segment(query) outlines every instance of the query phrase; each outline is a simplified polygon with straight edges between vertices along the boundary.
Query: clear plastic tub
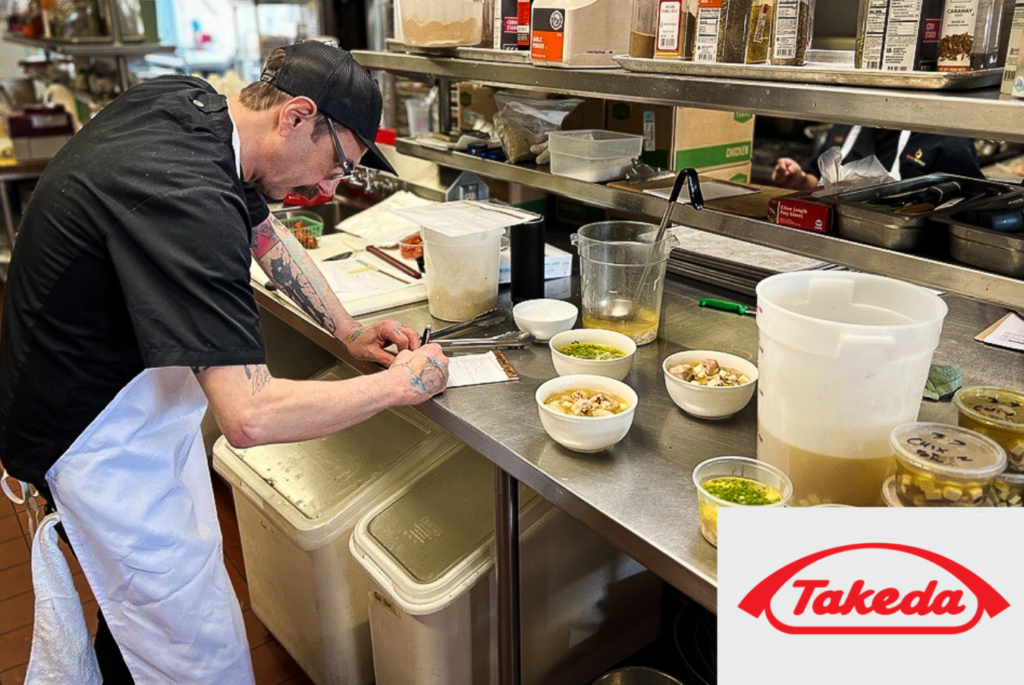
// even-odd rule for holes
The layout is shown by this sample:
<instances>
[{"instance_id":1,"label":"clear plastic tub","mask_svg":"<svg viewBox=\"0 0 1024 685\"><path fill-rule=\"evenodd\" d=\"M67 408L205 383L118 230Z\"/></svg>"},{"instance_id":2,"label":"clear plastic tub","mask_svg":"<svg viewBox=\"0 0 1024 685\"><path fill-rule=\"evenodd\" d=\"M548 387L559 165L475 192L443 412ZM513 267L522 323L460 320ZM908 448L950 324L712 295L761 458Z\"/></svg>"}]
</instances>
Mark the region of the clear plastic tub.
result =
<instances>
[{"instance_id":1,"label":"clear plastic tub","mask_svg":"<svg viewBox=\"0 0 1024 685\"><path fill-rule=\"evenodd\" d=\"M1024 474L1024 391L999 387L977 386L962 389L955 395L953 400L958 416L958 425L971 429L988 436L1001 445L1007 453L1007 470Z\"/></svg>"},{"instance_id":2,"label":"clear plastic tub","mask_svg":"<svg viewBox=\"0 0 1024 685\"><path fill-rule=\"evenodd\" d=\"M431 315L444 321L459 322L466 321L497 306L499 267L502 230L484 231L461 236L448 236L429 228L423 227L426 287L428 296L428 308Z\"/></svg>"},{"instance_id":3,"label":"clear plastic tub","mask_svg":"<svg viewBox=\"0 0 1024 685\"><path fill-rule=\"evenodd\" d=\"M999 507L1024 507L1024 474L1005 472L996 476L986 499L986 506Z\"/></svg>"},{"instance_id":4,"label":"clear plastic tub","mask_svg":"<svg viewBox=\"0 0 1024 685\"><path fill-rule=\"evenodd\" d=\"M754 459L745 457L725 456L707 460L699 464L694 470L692 475L693 481L697 488L701 533L711 544L717 546L717 532L718 508L723 507L756 506L774 508L786 506L792 496L793 486L787 475L777 468ZM767 486L770 490L767 494L768 498L777 497L774 501L746 504L726 500L712 494L705 488L710 481L727 478L753 481L761 486Z\"/></svg>"},{"instance_id":5,"label":"clear plastic tub","mask_svg":"<svg viewBox=\"0 0 1024 685\"><path fill-rule=\"evenodd\" d=\"M406 45L425 47L448 47L477 45L482 41L485 12L484 0L401 0L397 13L400 21L402 39Z\"/></svg>"},{"instance_id":6,"label":"clear plastic tub","mask_svg":"<svg viewBox=\"0 0 1024 685\"><path fill-rule=\"evenodd\" d=\"M643 145L643 136L627 134L599 130L581 130L548 133L551 156L551 173L591 182L604 182L622 178L631 164L631 160L640 155Z\"/></svg>"},{"instance_id":7,"label":"clear plastic tub","mask_svg":"<svg viewBox=\"0 0 1024 685\"><path fill-rule=\"evenodd\" d=\"M974 507L983 506L995 477L1006 468L1006 456L1004 450L993 440L977 432L956 426L934 423L916 422L898 426L891 432L890 445L897 458L896 493L904 506L921 507L943 506L948 507Z\"/></svg>"}]
</instances>

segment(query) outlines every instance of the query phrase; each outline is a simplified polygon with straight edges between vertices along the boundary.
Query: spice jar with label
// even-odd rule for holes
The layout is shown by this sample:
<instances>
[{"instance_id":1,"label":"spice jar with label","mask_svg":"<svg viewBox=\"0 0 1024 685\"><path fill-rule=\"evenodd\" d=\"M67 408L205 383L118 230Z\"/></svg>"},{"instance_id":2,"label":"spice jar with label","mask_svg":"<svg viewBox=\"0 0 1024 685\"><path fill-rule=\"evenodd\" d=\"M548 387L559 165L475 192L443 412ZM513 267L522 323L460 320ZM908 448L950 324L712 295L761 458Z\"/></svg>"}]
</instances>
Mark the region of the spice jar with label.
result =
<instances>
[{"instance_id":1,"label":"spice jar with label","mask_svg":"<svg viewBox=\"0 0 1024 685\"><path fill-rule=\"evenodd\" d=\"M654 55L655 59L669 59L692 60L697 22L697 0L658 0L656 41Z\"/></svg>"},{"instance_id":2,"label":"spice jar with label","mask_svg":"<svg viewBox=\"0 0 1024 685\"><path fill-rule=\"evenodd\" d=\"M658 0L633 0L632 11L632 19L629 46L629 53L630 57L647 58L653 58L655 49L655 36L657 17Z\"/></svg>"},{"instance_id":3,"label":"spice jar with label","mask_svg":"<svg viewBox=\"0 0 1024 685\"><path fill-rule=\"evenodd\" d=\"M758 64L767 62L772 38L775 15L775 0L760 0L752 3L750 14L746 55L745 60L746 64Z\"/></svg>"},{"instance_id":4,"label":"spice jar with label","mask_svg":"<svg viewBox=\"0 0 1024 685\"><path fill-rule=\"evenodd\" d=\"M1003 0L946 0L942 20L942 30L939 47L938 70L943 71L957 72L996 67L1004 4Z\"/></svg>"},{"instance_id":5,"label":"spice jar with label","mask_svg":"<svg viewBox=\"0 0 1024 685\"><path fill-rule=\"evenodd\" d=\"M697 30L694 52L694 61L709 63L744 63L746 55L746 48L751 7L753 0L698 0Z\"/></svg>"},{"instance_id":6,"label":"spice jar with label","mask_svg":"<svg viewBox=\"0 0 1024 685\"><path fill-rule=\"evenodd\" d=\"M806 62L813 34L813 24L815 8L815 0L778 0L775 9L775 23L771 54L771 64L781 66L803 66Z\"/></svg>"}]
</instances>

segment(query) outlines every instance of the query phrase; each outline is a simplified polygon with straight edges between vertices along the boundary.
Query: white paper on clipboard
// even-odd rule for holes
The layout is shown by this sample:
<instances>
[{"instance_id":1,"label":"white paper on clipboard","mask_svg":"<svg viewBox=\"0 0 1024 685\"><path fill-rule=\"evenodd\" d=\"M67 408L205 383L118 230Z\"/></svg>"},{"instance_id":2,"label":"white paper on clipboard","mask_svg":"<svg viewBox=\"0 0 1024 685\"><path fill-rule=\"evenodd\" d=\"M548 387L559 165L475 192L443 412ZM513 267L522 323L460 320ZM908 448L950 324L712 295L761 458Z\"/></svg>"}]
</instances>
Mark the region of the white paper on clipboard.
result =
<instances>
[{"instance_id":1,"label":"white paper on clipboard","mask_svg":"<svg viewBox=\"0 0 1024 685\"><path fill-rule=\"evenodd\" d=\"M976 340L987 344L1018 351L1024 351L1024 318L1014 312L1010 312L990 327L976 336Z\"/></svg>"}]
</instances>

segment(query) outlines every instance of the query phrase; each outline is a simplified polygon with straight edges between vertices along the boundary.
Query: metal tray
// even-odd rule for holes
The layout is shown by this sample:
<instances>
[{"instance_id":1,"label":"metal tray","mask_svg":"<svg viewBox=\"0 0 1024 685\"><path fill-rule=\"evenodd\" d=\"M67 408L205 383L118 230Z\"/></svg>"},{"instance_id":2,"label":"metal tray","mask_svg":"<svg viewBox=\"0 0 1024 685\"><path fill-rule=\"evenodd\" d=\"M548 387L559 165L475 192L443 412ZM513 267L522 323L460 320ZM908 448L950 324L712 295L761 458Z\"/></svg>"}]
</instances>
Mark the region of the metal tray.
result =
<instances>
[{"instance_id":1,"label":"metal tray","mask_svg":"<svg viewBox=\"0 0 1024 685\"><path fill-rule=\"evenodd\" d=\"M955 207L952 211L940 213L935 220L948 225L950 252L952 257L958 261L999 273L1019 278L1024 278L1024 230L1013 233L1002 232L970 224L963 221L964 210Z\"/></svg>"},{"instance_id":2,"label":"metal tray","mask_svg":"<svg viewBox=\"0 0 1024 685\"><path fill-rule=\"evenodd\" d=\"M936 211L902 215L871 208L865 204L881 197L925 188L942 181L957 180L967 189L979 192L992 189L1007 193L1019 192L1019 188L1005 184L946 174L934 174L913 179L855 190L823 198L834 205L836 210L836 226L839 234L846 238L898 251L917 250L925 246L940 248L945 246L946 226L935 221Z\"/></svg>"},{"instance_id":3,"label":"metal tray","mask_svg":"<svg viewBox=\"0 0 1024 685\"><path fill-rule=\"evenodd\" d=\"M386 44L388 52L395 52L432 57L451 57L469 60L518 64L530 64L530 52L526 50L522 51L498 50L491 48L469 47L456 47L434 48L407 45L395 39L387 39Z\"/></svg>"},{"instance_id":4,"label":"metal tray","mask_svg":"<svg viewBox=\"0 0 1024 685\"><path fill-rule=\"evenodd\" d=\"M836 85L931 90L966 90L996 86L1002 81L1002 68L963 72L895 72L855 69L852 51L823 51L811 50L808 55L809 61L803 66L776 66L768 64L737 64L709 63L664 59L638 58L622 55L612 58L624 69L637 72L673 75L763 80Z\"/></svg>"}]
</instances>

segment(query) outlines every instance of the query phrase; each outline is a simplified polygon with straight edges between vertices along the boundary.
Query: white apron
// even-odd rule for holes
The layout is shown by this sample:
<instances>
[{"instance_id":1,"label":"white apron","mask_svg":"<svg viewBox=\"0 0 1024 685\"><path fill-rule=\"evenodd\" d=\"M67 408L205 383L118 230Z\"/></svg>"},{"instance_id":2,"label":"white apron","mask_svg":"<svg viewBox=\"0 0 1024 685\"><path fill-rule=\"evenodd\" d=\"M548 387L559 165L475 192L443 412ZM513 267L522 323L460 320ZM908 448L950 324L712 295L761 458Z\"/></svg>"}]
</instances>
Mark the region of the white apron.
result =
<instances>
[{"instance_id":1,"label":"white apron","mask_svg":"<svg viewBox=\"0 0 1024 685\"><path fill-rule=\"evenodd\" d=\"M181 683L200 685L251 685L254 681L241 612L223 562L222 543L200 428L207 401L193 373L185 367L147 369L130 382L91 424L46 475L59 516L129 670L138 685ZM53 656L62 654L60 638L37 619L26 685L88 683L89 666ZM33 552L33 575L36 580L37 555L64 566L51 525L37 531ZM68 574L59 571L45 575L60 587L57 596L70 592L78 600ZM37 589L37 596L53 595L53 587Z\"/></svg>"},{"instance_id":2,"label":"white apron","mask_svg":"<svg viewBox=\"0 0 1024 685\"><path fill-rule=\"evenodd\" d=\"M900 135L894 162L892 167L889 172L890 176L897 181L902 180L900 168L900 159L907 145L912 132L908 130L903 130ZM854 146L862 130L860 124L852 127L841 149L841 161L844 161Z\"/></svg>"}]
</instances>

